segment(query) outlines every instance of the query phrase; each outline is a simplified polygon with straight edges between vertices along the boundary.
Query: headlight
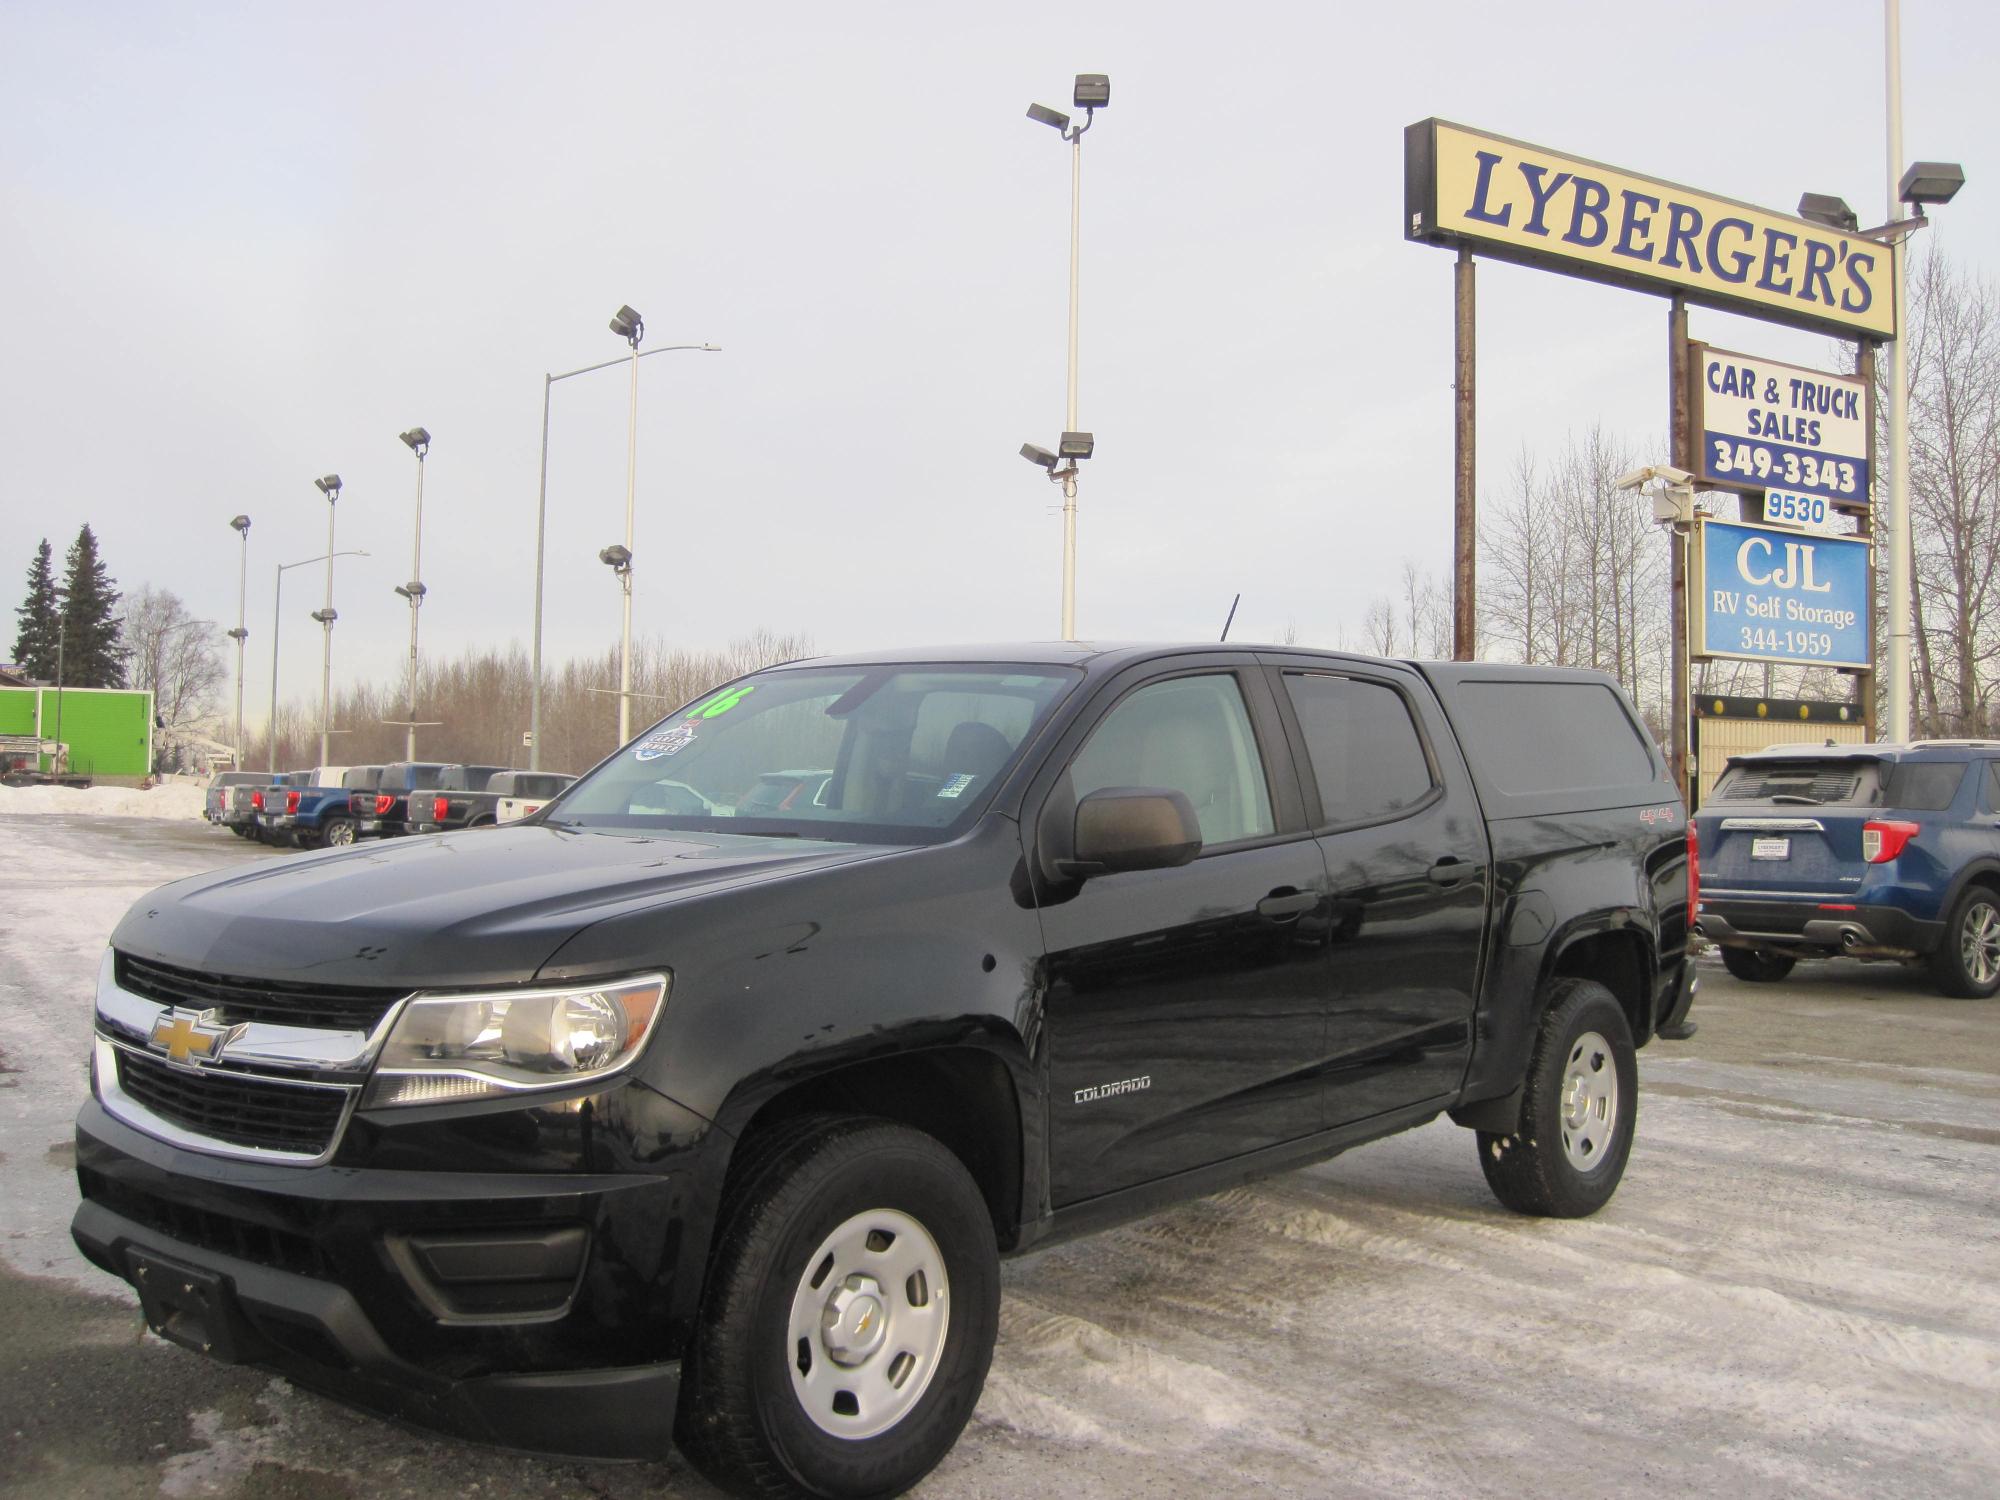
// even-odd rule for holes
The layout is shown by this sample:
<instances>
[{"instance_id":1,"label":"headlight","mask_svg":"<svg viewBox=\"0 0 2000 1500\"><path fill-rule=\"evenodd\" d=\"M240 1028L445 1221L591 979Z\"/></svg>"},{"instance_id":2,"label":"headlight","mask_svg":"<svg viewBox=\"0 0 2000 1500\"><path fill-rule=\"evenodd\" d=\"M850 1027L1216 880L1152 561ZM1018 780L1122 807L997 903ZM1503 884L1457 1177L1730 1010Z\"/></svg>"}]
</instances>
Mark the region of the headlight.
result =
<instances>
[{"instance_id":1,"label":"headlight","mask_svg":"<svg viewBox=\"0 0 2000 1500\"><path fill-rule=\"evenodd\" d=\"M568 1085L616 1072L638 1055L664 1006L671 978L658 974L592 986L468 995L416 996L408 1002L386 1041L362 1107L447 1103Z\"/></svg>"}]
</instances>

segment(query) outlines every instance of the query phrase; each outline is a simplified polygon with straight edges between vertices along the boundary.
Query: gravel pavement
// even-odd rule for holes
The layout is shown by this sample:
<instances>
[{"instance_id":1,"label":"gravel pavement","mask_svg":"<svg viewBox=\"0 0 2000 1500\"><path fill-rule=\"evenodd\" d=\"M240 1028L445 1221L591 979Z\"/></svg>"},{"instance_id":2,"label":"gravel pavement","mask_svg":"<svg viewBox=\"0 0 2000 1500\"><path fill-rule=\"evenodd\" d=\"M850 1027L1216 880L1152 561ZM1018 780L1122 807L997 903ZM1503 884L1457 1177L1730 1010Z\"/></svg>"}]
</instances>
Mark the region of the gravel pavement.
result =
<instances>
[{"instance_id":1,"label":"gravel pavement","mask_svg":"<svg viewBox=\"0 0 2000 1500\"><path fill-rule=\"evenodd\" d=\"M983 1402L956 1451L916 1493L930 1500L1060 1493L1067 1497L1547 1495L1990 1496L2000 1462L2000 1003L1940 1000L1919 975L1885 965L1804 964L1782 985L1745 985L1704 964L1696 1039L1641 1054L1642 1117L1624 1185L1606 1210L1584 1222L1526 1221L1488 1196L1467 1135L1445 1122L1007 1264L999 1349ZM4 1495L295 1497L713 1496L682 1464L596 1466L506 1455L399 1429L251 1370L208 1363L144 1333L132 1295L69 1248L65 1227L74 1197L68 1122L80 1097L96 954L124 907L156 883L268 853L208 828L120 818L0 818L0 1488Z\"/></svg>"}]
</instances>

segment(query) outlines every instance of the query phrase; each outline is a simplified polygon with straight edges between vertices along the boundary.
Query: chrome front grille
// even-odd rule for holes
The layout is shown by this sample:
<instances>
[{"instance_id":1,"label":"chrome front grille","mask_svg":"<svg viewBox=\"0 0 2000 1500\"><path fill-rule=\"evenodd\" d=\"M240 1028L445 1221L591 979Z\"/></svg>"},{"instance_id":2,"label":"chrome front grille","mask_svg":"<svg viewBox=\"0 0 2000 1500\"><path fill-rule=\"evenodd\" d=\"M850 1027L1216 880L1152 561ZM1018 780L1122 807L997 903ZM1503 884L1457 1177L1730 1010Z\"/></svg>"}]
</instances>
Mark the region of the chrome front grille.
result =
<instances>
[{"instance_id":1,"label":"chrome front grille","mask_svg":"<svg viewBox=\"0 0 2000 1500\"><path fill-rule=\"evenodd\" d=\"M115 1050L119 1091L151 1114L206 1139L256 1151L278 1152L316 1158L331 1151L354 1090L349 1087L230 1072L215 1068L185 1069L122 1046Z\"/></svg>"}]
</instances>

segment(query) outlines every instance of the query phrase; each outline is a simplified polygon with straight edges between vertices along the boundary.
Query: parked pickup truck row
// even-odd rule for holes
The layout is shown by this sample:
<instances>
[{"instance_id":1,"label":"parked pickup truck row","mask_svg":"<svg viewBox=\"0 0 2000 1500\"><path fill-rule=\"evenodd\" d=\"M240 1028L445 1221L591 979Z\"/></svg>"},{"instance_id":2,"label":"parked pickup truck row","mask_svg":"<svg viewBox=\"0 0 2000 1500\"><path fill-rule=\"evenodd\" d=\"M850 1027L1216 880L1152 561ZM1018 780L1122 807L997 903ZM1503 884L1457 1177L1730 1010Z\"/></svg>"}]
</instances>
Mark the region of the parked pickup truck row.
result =
<instances>
[{"instance_id":1,"label":"parked pickup truck row","mask_svg":"<svg viewBox=\"0 0 2000 1500\"><path fill-rule=\"evenodd\" d=\"M1577 1218L1607 1206L1628 1165L1639 1115L1638 1049L1693 1033L1687 818L1655 744L1610 676L1501 664L1397 662L1274 646L1096 647L1078 642L795 661L727 684L656 723L525 821L183 880L141 899L112 935L97 981L90 1095L77 1120L75 1241L89 1260L132 1286L154 1331L192 1350L267 1367L348 1402L502 1445L631 1460L675 1446L731 1494L892 1497L945 1455L978 1402L1000 1324L1000 1260L1446 1117L1468 1132L1462 1163L1516 1213ZM1559 1282L1579 1239L1528 1233L1513 1248ZM1466 1199L1427 1167L1406 1189L1462 1216ZM1284 1288L1250 1288L1282 1338Z\"/></svg>"},{"instance_id":2,"label":"parked pickup truck row","mask_svg":"<svg viewBox=\"0 0 2000 1500\"><path fill-rule=\"evenodd\" d=\"M209 785L204 817L242 837L280 846L304 848L344 847L364 838L385 838L491 824L527 816L575 778L561 773L518 772L499 767L405 762L378 766L324 766L276 775L266 772L221 772Z\"/></svg>"}]
</instances>

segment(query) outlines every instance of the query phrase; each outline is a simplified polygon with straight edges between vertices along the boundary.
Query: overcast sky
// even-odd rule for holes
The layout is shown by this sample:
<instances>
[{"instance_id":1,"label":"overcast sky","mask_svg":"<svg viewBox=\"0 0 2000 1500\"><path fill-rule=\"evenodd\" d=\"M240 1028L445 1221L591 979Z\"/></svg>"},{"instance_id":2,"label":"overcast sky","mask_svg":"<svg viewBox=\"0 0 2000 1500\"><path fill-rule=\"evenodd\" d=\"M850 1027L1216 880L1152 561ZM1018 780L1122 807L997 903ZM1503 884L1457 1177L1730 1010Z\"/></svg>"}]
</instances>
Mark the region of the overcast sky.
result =
<instances>
[{"instance_id":1,"label":"overcast sky","mask_svg":"<svg viewBox=\"0 0 2000 1500\"><path fill-rule=\"evenodd\" d=\"M250 514L249 681L268 682L274 566L325 551L326 509L311 479L341 473L338 562L335 673L393 679L405 650L415 462L396 434L417 423L434 433L425 504L425 651L529 638L542 376L623 353L605 320L624 301L647 317L647 345L715 341L724 353L665 353L640 365L636 628L679 644L715 646L760 626L808 634L823 650L1054 636L1059 628L1060 493L1015 452L1063 427L1068 159L1055 133L1023 117L1031 100L1065 108L1076 71L1109 72L1114 100L1085 141L1081 421L1099 443L1081 483L1079 630L1102 638L1212 637L1240 589L1239 638L1349 639L1406 559L1441 576L1450 563L1451 254L1401 239L1402 127L1432 115L1781 210L1806 189L1842 194L1872 223L1886 208L1880 0L1817 3L1234 5L130 4L10 0L0 11L0 651L38 538L62 548L88 520L120 585L171 588L200 616L235 624L239 511ZM1511 455L1591 425L1665 442L1665 301L1491 261L1479 268L1481 490L1500 486ZM2000 275L1999 8L1984 0L1904 5L1905 156L1963 160L1969 186L1931 230L1968 267ZM627 390L622 369L554 387L546 649L555 657L616 642L618 594L596 551L622 534ZM317 688L319 568L287 574L282 669L291 698ZM1695 309L1693 334L1728 347L1824 365L1828 340Z\"/></svg>"}]
</instances>

